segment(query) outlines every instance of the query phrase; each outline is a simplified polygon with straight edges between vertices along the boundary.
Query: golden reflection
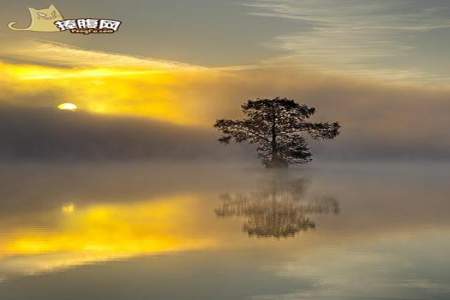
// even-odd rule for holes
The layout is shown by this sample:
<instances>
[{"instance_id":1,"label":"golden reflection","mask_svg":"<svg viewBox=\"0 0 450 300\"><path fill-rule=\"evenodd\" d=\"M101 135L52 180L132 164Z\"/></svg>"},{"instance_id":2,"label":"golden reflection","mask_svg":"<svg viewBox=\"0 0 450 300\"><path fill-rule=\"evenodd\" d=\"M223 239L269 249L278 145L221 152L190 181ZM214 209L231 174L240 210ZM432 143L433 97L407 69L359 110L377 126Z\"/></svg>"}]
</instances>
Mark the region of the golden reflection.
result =
<instances>
[{"instance_id":1,"label":"golden reflection","mask_svg":"<svg viewBox=\"0 0 450 300\"><path fill-rule=\"evenodd\" d=\"M70 204L63 205L62 210L63 213L66 214L70 214L74 212L75 210L75 205L72 203L68 203Z\"/></svg>"},{"instance_id":2,"label":"golden reflection","mask_svg":"<svg viewBox=\"0 0 450 300\"><path fill-rule=\"evenodd\" d=\"M71 203L64 205L60 213L44 213L45 217L49 219L49 224L42 227L24 227L8 229L8 235L0 237L0 264L13 264L13 262L20 262L17 266L27 265L26 273L30 273L75 265L114 259L119 259L142 255L179 251L201 249L215 246L217 242L213 238L199 236L195 229L198 225L191 214L196 204L196 199L188 197L176 197L174 198L125 204L99 204L82 207L76 207Z\"/></svg>"},{"instance_id":3,"label":"golden reflection","mask_svg":"<svg viewBox=\"0 0 450 300\"><path fill-rule=\"evenodd\" d=\"M276 176L263 183L257 191L248 193L239 193L231 194L229 193L221 195L222 205L214 211L218 217L242 217L246 220L242 226L242 230L248 233L249 236L283 238L292 237L301 232L316 228L316 223L311 219L310 215L321 214L337 214L339 211L339 205L336 199L330 196L312 196L306 195L308 181L304 178L297 178L293 179L283 176Z\"/></svg>"}]
</instances>

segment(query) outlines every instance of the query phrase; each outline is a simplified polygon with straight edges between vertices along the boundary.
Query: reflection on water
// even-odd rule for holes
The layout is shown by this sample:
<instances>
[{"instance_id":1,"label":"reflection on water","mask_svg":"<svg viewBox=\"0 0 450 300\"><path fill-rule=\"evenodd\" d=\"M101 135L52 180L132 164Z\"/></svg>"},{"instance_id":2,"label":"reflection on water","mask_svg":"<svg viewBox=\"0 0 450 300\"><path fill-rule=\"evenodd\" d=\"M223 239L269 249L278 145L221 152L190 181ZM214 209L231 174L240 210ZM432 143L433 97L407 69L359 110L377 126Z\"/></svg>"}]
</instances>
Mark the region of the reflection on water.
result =
<instances>
[{"instance_id":1,"label":"reflection on water","mask_svg":"<svg viewBox=\"0 0 450 300\"><path fill-rule=\"evenodd\" d=\"M218 165L197 166L137 165L42 165L2 166L0 172L0 300L94 300L165 299L178 300L253 300L292 299L313 300L424 299L439 300L450 299L450 203L449 167L441 164L406 165L386 163L382 164L329 164L312 168L290 169L283 177L266 170Z\"/></svg>"},{"instance_id":2,"label":"reflection on water","mask_svg":"<svg viewBox=\"0 0 450 300\"><path fill-rule=\"evenodd\" d=\"M0 236L0 263L16 270L12 271L30 274L94 262L128 258L135 256L168 252L204 249L212 246L217 242L212 238L200 236L194 231L198 224L187 215L195 209L196 200L188 197L171 197L160 199L154 199L150 201L140 201L129 203L113 203L95 204L79 207L72 203L63 205L60 210L46 211L35 213L30 217L36 220L46 220L37 228L34 221L29 225L21 224L20 226L7 228L8 233Z\"/></svg>"},{"instance_id":3,"label":"reflection on water","mask_svg":"<svg viewBox=\"0 0 450 300\"><path fill-rule=\"evenodd\" d=\"M218 217L230 217L234 216L246 218L242 228L249 236L282 238L295 236L299 232L316 228L316 223L311 219L310 215L320 214L339 213L339 207L338 202L332 196L313 196L307 195L307 188L309 181L304 178L290 178L283 174L271 174L273 175L270 179L263 182L257 191L245 193L227 193L220 196L223 204L214 211Z\"/></svg>"}]
</instances>

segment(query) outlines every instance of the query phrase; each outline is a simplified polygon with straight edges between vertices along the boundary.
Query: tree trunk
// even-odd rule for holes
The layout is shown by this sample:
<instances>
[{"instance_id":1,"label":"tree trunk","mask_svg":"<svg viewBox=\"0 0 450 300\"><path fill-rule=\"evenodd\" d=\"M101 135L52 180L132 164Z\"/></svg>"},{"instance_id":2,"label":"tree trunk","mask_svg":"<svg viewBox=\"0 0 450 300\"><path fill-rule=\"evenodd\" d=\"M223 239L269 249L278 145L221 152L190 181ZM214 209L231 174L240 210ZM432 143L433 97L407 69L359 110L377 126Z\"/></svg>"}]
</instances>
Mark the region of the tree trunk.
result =
<instances>
[{"instance_id":1,"label":"tree trunk","mask_svg":"<svg viewBox=\"0 0 450 300\"><path fill-rule=\"evenodd\" d=\"M271 161L267 163L266 162L266 167L269 168L287 168L288 166L288 162L283 159L279 156L278 149L276 129L276 113L274 105L272 108L272 126L271 130L272 138L271 142L272 150Z\"/></svg>"}]
</instances>

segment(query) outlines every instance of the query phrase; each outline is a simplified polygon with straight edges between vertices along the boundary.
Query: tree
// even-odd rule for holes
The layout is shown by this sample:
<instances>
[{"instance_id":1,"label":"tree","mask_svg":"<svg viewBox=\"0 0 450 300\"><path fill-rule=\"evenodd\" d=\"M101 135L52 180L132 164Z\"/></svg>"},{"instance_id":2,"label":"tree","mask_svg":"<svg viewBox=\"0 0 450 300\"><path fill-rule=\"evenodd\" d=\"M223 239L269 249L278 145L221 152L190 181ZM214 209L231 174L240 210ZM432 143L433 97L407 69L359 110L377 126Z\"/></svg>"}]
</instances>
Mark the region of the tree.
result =
<instances>
[{"instance_id":1,"label":"tree","mask_svg":"<svg viewBox=\"0 0 450 300\"><path fill-rule=\"evenodd\" d=\"M299 104L292 100L278 97L273 99L264 99L248 100L242 107L245 118L241 120L231 120L221 119L216 121L214 127L224 134L218 140L227 145L231 140L237 143L246 142L257 145L257 152L266 167L273 168L287 167L290 164L299 164L311 161L311 153L305 138L305 133L314 139L332 139L338 135L340 126L337 122L331 123L312 123L307 121L315 112L315 108L303 104Z\"/></svg>"}]
</instances>

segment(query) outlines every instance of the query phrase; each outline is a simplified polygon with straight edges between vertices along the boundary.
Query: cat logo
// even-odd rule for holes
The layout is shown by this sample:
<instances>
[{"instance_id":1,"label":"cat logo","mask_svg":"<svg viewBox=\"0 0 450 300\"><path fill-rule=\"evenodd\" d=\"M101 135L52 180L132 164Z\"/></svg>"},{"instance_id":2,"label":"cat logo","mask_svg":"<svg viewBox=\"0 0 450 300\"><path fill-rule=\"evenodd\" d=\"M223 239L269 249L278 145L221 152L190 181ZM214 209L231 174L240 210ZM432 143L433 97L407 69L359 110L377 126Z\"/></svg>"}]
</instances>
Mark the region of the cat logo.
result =
<instances>
[{"instance_id":1,"label":"cat logo","mask_svg":"<svg viewBox=\"0 0 450 300\"><path fill-rule=\"evenodd\" d=\"M16 28L15 26L16 22L9 22L8 27L12 30L30 31L39 32L59 32L68 30L72 33L90 34L91 33L112 33L116 32L121 24L121 21L117 20L105 19L83 18L73 19L64 19L60 12L56 8L54 5L50 5L47 9L40 9L40 10L29 8L31 19L31 24L26 28Z\"/></svg>"},{"instance_id":2,"label":"cat logo","mask_svg":"<svg viewBox=\"0 0 450 300\"><path fill-rule=\"evenodd\" d=\"M8 27L12 30L30 31L39 32L57 32L60 30L55 26L54 22L63 19L63 17L59 11L58 11L54 5L50 5L47 9L43 9L37 10L30 7L29 10L31 17L31 24L26 28L15 28L16 22L9 22Z\"/></svg>"}]
</instances>

